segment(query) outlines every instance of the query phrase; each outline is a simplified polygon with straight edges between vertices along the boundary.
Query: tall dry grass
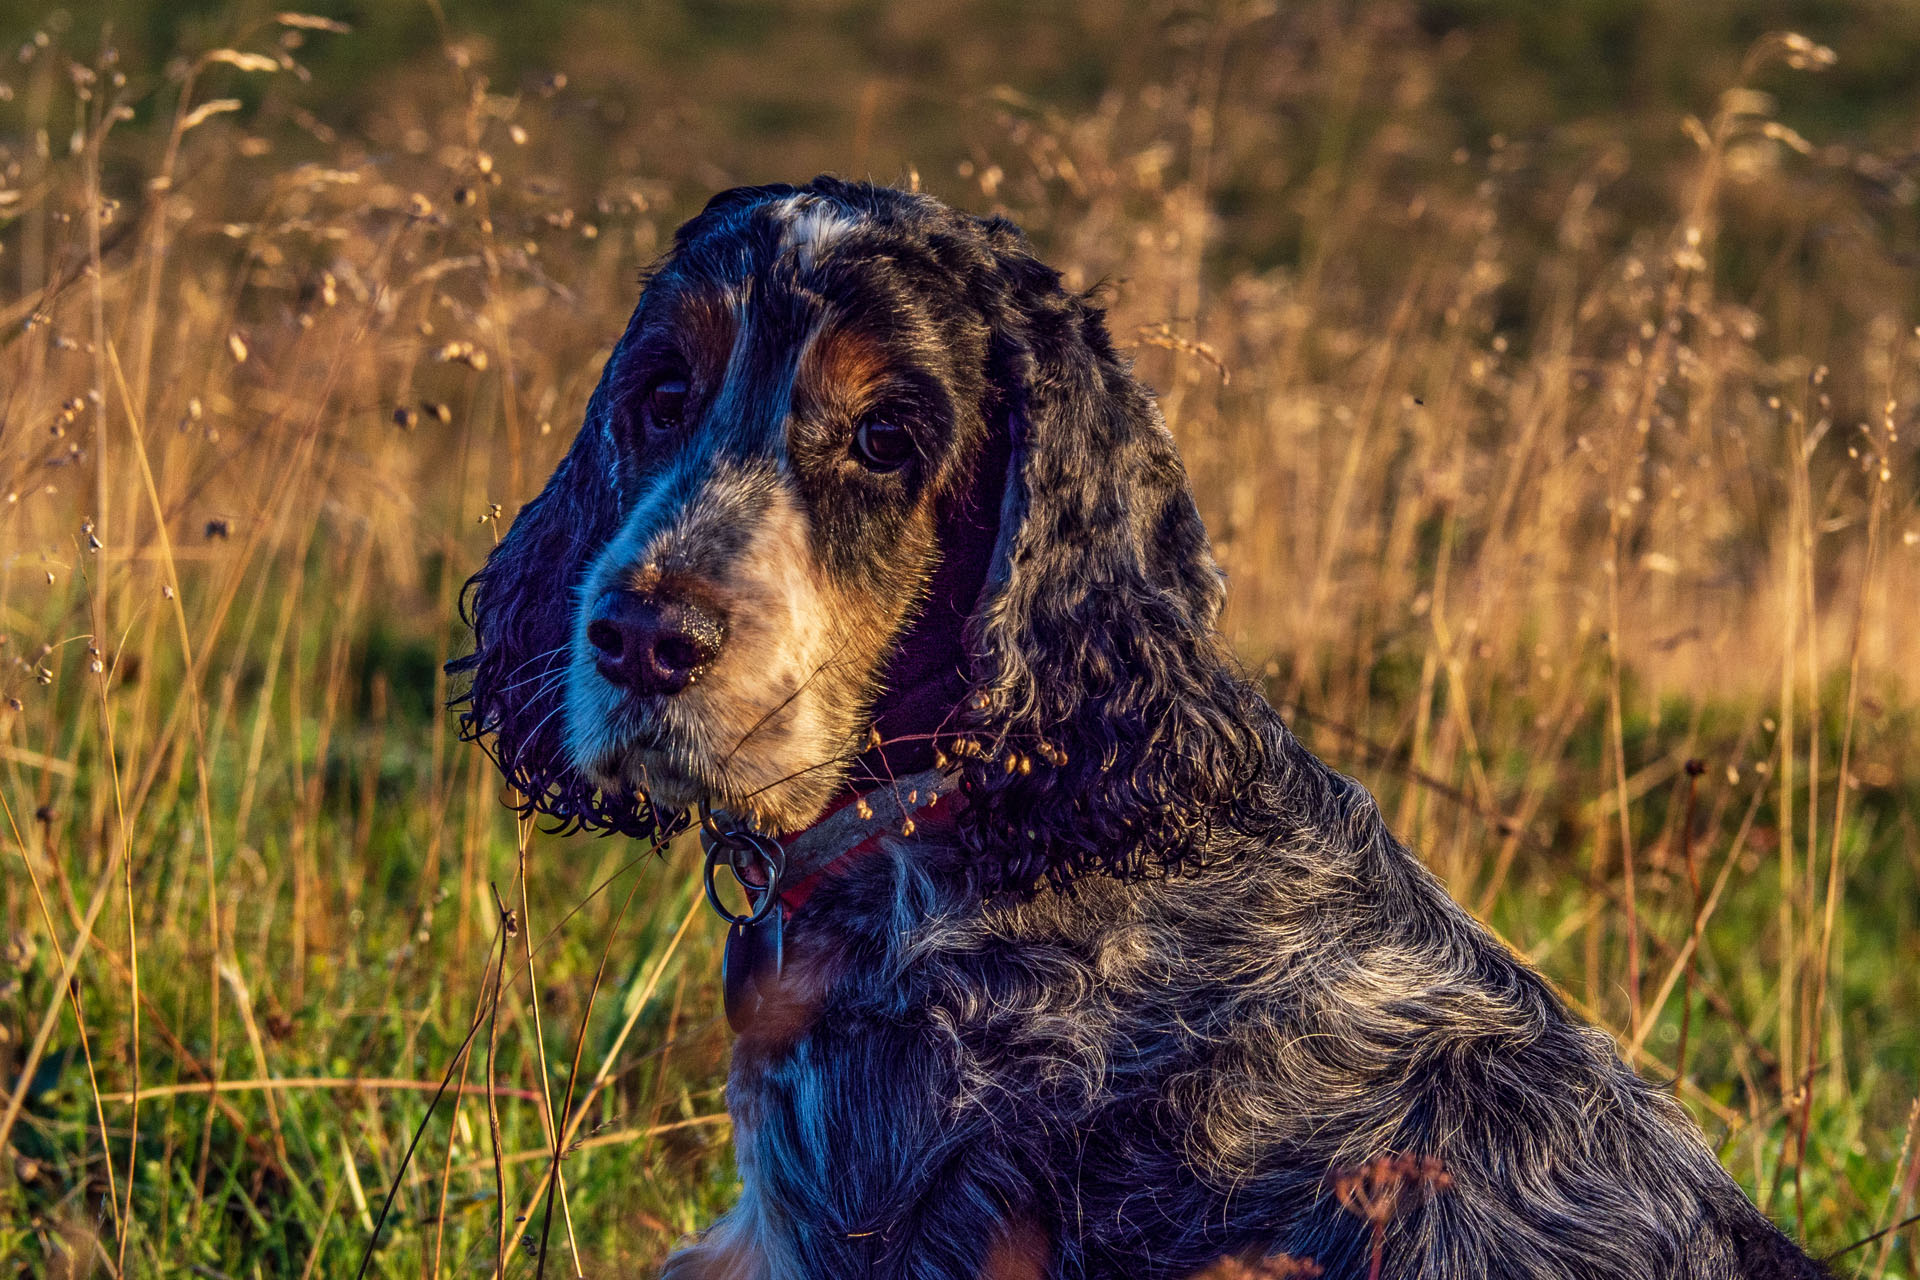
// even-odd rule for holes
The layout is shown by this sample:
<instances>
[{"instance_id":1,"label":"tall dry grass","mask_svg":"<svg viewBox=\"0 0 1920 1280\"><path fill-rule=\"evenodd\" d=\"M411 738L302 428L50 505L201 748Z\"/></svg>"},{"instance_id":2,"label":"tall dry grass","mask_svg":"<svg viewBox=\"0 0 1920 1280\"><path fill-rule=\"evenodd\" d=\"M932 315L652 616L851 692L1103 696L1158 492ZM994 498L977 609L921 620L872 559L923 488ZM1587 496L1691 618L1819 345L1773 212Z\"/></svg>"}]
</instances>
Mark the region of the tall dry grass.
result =
<instances>
[{"instance_id":1,"label":"tall dry grass","mask_svg":"<svg viewBox=\"0 0 1920 1280\"><path fill-rule=\"evenodd\" d=\"M305 65L352 33L295 14L165 68L124 66L93 30L29 30L0 85L0 845L6 846L0 1251L21 1274L351 1275L363 1259L380 1274L640 1266L729 1200L714 944L685 853L546 837L511 822L480 753L453 742L440 663L460 649L455 593L565 447L646 262L709 190L793 158L704 150L679 115L619 111L556 74L491 85L486 50L449 33L438 57L340 100ZM1114 88L1074 113L1010 89L967 93L958 127L918 137L907 91L851 85L853 129L804 159L857 171L873 155L908 154L926 187L968 207L1011 211L1081 284L1099 283L1183 444L1232 586L1232 639L1305 738L1379 791L1399 832L1649 1074L1672 1081L1748 1188L1821 1251L1845 1247L1915 1212L1920 1074L1920 761L1910 678L1920 574L1910 177L1895 163L1776 121L1769 87L1821 72L1830 55L1799 36L1763 38L1664 152L1615 136L1466 137L1444 99L1458 49L1387 5L1218 8L1182 18L1111 67ZM1912 1227L1872 1238L1840 1263L1872 1277L1920 1274ZM585 79L613 55L583 41Z\"/></svg>"}]
</instances>

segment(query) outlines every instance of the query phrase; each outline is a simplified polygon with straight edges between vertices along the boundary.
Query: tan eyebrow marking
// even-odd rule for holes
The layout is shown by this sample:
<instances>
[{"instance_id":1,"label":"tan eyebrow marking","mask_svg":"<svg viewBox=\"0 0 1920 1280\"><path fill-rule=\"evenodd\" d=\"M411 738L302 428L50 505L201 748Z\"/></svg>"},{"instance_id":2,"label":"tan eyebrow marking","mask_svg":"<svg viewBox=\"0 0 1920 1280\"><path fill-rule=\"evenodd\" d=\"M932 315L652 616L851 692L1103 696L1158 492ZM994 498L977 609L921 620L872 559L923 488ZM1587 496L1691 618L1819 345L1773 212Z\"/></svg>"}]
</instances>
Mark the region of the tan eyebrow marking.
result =
<instances>
[{"instance_id":1,"label":"tan eyebrow marking","mask_svg":"<svg viewBox=\"0 0 1920 1280\"><path fill-rule=\"evenodd\" d=\"M867 403L888 374L891 363L887 349L879 339L860 331L830 324L809 345L800 362L796 390L806 403L856 412Z\"/></svg>"}]
</instances>

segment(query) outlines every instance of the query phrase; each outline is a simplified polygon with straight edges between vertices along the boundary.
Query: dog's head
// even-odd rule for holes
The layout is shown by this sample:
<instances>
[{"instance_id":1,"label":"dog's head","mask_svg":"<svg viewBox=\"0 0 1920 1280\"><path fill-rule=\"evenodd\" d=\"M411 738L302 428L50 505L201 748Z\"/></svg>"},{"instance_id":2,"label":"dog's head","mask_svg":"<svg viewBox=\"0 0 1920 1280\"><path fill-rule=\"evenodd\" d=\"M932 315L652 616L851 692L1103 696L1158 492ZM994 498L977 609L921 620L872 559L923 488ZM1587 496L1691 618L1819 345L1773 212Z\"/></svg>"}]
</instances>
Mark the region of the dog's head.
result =
<instances>
[{"instance_id":1,"label":"dog's head","mask_svg":"<svg viewBox=\"0 0 1920 1280\"><path fill-rule=\"evenodd\" d=\"M995 883L1027 883L1093 866L1121 872L1165 868L1192 856L1195 833L1252 773L1259 740L1212 629L1223 591L1173 443L1152 400L1115 354L1099 311L1035 258L1012 224L962 215L925 196L828 179L723 192L678 232L608 363L571 451L470 584L465 606L476 637L463 727L493 738L496 760L534 809L586 826L645 834L659 815L705 798L779 831L806 826L842 789L924 756L965 770L963 830Z\"/></svg>"}]
</instances>

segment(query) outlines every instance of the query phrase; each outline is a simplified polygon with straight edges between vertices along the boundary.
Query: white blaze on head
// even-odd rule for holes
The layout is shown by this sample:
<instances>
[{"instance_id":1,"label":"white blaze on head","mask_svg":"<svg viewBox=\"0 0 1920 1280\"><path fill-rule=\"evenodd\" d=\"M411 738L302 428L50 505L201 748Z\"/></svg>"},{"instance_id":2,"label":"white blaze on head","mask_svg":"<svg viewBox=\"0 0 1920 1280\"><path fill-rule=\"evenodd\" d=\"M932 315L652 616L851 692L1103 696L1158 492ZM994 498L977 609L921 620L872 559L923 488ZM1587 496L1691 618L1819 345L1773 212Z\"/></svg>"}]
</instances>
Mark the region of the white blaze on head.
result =
<instances>
[{"instance_id":1,"label":"white blaze on head","mask_svg":"<svg viewBox=\"0 0 1920 1280\"><path fill-rule=\"evenodd\" d=\"M859 219L818 196L797 193L772 204L773 215L784 224L781 243L782 249L795 251L803 267L811 267L818 256L859 225Z\"/></svg>"}]
</instances>

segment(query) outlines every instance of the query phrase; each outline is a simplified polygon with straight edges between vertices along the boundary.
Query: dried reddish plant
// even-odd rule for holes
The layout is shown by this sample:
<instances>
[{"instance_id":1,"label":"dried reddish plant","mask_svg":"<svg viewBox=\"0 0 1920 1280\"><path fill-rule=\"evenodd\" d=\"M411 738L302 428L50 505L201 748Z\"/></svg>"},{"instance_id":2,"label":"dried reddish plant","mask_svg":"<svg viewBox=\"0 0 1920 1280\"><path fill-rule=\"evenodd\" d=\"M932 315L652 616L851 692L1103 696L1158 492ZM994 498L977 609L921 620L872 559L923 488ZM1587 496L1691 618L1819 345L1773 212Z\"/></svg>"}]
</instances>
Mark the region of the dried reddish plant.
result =
<instances>
[{"instance_id":1,"label":"dried reddish plant","mask_svg":"<svg viewBox=\"0 0 1920 1280\"><path fill-rule=\"evenodd\" d=\"M1369 1280L1380 1280L1386 1227L1397 1215L1452 1187L1452 1177L1437 1157L1402 1154L1378 1157L1358 1167L1334 1170L1329 1183L1341 1208L1369 1223L1371 1234Z\"/></svg>"}]
</instances>

